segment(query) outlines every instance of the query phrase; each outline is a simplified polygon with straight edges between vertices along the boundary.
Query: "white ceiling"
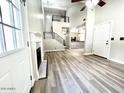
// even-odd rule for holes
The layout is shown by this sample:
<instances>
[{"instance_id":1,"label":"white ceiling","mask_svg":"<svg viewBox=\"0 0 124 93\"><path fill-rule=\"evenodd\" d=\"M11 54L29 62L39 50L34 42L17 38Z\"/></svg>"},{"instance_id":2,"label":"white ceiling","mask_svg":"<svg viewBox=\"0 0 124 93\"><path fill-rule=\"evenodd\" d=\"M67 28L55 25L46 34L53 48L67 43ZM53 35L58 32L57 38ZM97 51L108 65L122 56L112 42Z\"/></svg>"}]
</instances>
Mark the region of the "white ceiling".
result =
<instances>
[{"instance_id":1,"label":"white ceiling","mask_svg":"<svg viewBox=\"0 0 124 93\"><path fill-rule=\"evenodd\" d=\"M43 5L48 8L53 8L65 10L71 6L71 5L76 4L81 3L85 3L83 2L74 3L72 4L71 1L72 0L43 0Z\"/></svg>"}]
</instances>

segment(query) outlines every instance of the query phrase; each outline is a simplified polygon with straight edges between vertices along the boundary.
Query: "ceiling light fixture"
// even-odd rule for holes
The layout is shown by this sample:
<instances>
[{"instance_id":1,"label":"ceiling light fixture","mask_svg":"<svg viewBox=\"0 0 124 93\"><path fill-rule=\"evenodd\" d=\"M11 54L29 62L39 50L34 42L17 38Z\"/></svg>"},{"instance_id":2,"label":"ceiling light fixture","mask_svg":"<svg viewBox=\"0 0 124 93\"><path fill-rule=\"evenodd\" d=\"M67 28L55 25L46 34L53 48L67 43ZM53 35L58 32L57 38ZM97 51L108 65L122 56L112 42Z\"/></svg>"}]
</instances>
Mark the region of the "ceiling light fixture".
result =
<instances>
[{"instance_id":1,"label":"ceiling light fixture","mask_svg":"<svg viewBox=\"0 0 124 93\"><path fill-rule=\"evenodd\" d=\"M99 2L99 0L92 0L93 5L96 6Z\"/></svg>"},{"instance_id":2,"label":"ceiling light fixture","mask_svg":"<svg viewBox=\"0 0 124 93\"><path fill-rule=\"evenodd\" d=\"M98 4L100 0L87 0L85 4L87 7L91 9Z\"/></svg>"},{"instance_id":3,"label":"ceiling light fixture","mask_svg":"<svg viewBox=\"0 0 124 93\"><path fill-rule=\"evenodd\" d=\"M91 0L87 0L85 4L87 7L91 9L92 7L93 9L93 4Z\"/></svg>"}]
</instances>

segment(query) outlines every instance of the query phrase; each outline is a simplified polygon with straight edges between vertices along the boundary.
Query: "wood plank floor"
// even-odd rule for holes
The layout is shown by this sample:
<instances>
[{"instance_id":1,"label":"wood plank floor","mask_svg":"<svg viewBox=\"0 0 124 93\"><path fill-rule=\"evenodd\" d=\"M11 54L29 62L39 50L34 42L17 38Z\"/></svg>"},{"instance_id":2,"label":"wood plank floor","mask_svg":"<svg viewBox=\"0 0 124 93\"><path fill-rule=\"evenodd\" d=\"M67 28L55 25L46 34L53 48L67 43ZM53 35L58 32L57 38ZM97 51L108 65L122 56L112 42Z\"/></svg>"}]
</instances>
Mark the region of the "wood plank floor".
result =
<instances>
[{"instance_id":1,"label":"wood plank floor","mask_svg":"<svg viewBox=\"0 0 124 93\"><path fill-rule=\"evenodd\" d=\"M48 69L48 79L41 80L37 81L34 87L32 88L31 93L124 93L124 65L121 65L112 63L105 59L97 56L83 56L83 50L67 50L63 52L51 52L46 54L49 64Z\"/></svg>"}]
</instances>

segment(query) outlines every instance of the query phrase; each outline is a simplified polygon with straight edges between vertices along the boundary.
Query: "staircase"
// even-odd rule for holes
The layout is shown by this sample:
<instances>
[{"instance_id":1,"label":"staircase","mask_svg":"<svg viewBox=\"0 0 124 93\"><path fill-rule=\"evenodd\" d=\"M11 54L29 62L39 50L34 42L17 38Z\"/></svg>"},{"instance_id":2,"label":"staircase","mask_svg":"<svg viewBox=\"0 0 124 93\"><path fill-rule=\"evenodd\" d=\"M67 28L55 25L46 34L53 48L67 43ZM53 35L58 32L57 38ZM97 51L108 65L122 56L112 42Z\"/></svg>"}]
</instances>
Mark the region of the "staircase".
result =
<instances>
[{"instance_id":1,"label":"staircase","mask_svg":"<svg viewBox=\"0 0 124 93\"><path fill-rule=\"evenodd\" d=\"M65 41L61 36L54 32L45 32L43 33L44 39L44 48L45 52L54 51L58 51L65 50Z\"/></svg>"}]
</instances>

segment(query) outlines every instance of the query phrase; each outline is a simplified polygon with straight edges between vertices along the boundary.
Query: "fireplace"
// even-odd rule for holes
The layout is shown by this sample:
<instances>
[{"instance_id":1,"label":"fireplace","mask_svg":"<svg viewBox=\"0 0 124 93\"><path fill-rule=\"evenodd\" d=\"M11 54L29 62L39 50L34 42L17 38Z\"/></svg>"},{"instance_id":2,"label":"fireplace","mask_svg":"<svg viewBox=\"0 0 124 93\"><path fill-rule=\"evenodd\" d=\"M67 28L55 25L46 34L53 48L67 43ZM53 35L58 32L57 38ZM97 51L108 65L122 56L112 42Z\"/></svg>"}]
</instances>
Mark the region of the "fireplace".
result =
<instances>
[{"instance_id":1,"label":"fireplace","mask_svg":"<svg viewBox=\"0 0 124 93\"><path fill-rule=\"evenodd\" d=\"M38 47L36 51L37 55L37 62L38 66L37 64L38 68L39 69L41 62L41 47L39 47L39 49Z\"/></svg>"}]
</instances>

